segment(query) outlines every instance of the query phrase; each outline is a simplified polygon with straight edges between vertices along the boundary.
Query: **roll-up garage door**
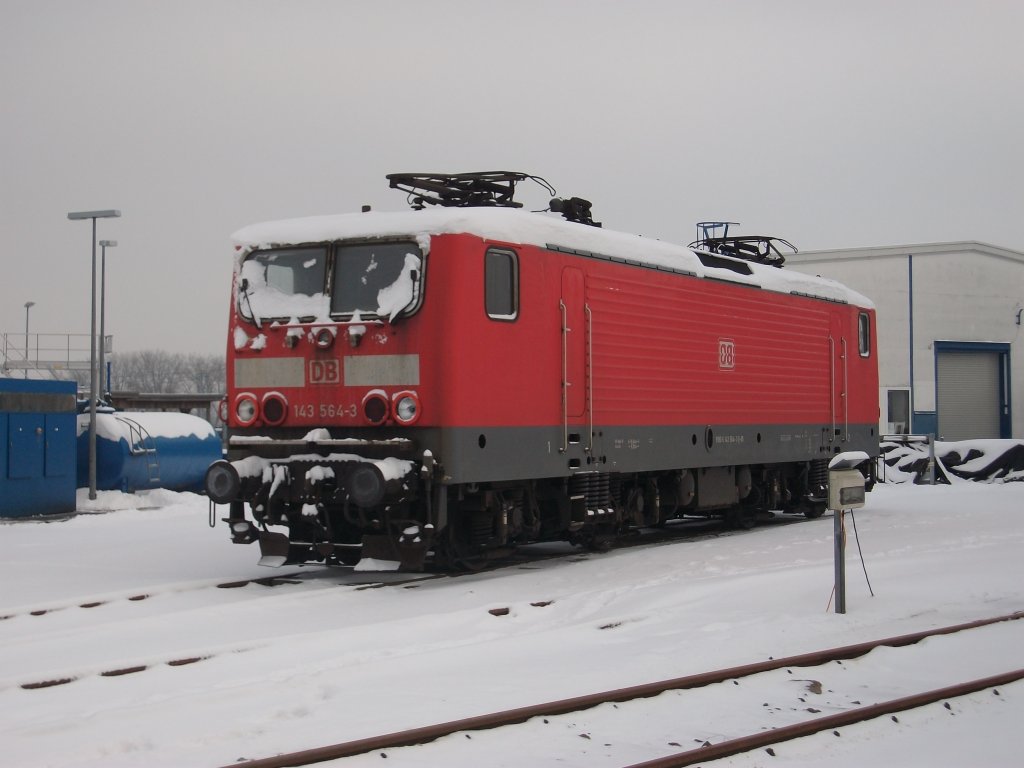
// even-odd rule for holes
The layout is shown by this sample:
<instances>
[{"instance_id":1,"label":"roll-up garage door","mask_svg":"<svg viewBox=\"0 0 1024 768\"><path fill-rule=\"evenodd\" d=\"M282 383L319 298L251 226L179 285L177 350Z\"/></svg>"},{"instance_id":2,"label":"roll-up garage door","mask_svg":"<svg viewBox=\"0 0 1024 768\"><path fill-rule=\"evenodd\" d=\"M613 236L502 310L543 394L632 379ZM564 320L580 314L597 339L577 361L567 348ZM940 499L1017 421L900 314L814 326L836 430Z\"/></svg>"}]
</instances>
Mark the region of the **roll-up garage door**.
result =
<instances>
[{"instance_id":1,"label":"roll-up garage door","mask_svg":"<svg viewBox=\"0 0 1024 768\"><path fill-rule=\"evenodd\" d=\"M1000 378L999 353L986 351L942 351L937 354L937 385L938 431L940 438L949 441L983 438L1000 438Z\"/></svg>"}]
</instances>

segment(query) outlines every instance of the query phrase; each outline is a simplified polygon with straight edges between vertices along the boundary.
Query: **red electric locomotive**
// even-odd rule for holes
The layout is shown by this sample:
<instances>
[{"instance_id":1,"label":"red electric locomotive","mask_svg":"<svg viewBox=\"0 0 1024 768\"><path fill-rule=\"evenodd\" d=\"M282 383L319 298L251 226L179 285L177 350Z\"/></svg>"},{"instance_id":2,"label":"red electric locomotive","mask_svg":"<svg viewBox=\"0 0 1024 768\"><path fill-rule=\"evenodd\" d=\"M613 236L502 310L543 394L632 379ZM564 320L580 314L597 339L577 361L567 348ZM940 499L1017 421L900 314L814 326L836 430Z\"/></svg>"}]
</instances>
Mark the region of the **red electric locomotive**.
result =
<instances>
[{"instance_id":1,"label":"red electric locomotive","mask_svg":"<svg viewBox=\"0 0 1024 768\"><path fill-rule=\"evenodd\" d=\"M868 300L833 281L781 270L782 256L772 238L738 238L709 225L690 248L606 230L593 222L587 200L552 200L554 215L517 210L515 184L531 176L503 173L388 176L392 187L409 192L414 210L396 213L367 212L260 224L238 231L228 342L227 394L228 458L210 466L205 485L212 502L231 504L227 520L235 543L260 542L264 564L313 561L350 564L370 557L420 569L428 556L443 567L470 566L523 542L561 539L599 548L628 526L650 526L684 516L721 516L745 526L763 509L818 516L825 510L828 461L840 451L878 455L878 386L874 310Z\"/></svg>"}]
</instances>

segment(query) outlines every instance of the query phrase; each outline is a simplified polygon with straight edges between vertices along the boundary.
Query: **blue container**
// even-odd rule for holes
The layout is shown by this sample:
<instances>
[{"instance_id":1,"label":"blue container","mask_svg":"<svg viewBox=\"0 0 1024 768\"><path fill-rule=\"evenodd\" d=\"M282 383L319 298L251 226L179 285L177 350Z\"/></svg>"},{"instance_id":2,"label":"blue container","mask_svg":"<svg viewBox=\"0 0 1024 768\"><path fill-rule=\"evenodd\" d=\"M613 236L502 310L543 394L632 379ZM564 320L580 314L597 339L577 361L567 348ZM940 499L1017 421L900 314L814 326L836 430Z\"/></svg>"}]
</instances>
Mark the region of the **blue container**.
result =
<instances>
[{"instance_id":1,"label":"blue container","mask_svg":"<svg viewBox=\"0 0 1024 768\"><path fill-rule=\"evenodd\" d=\"M199 417L177 413L149 412L115 412L104 409L97 413L97 489L127 492L159 488L180 491L202 492L205 473L209 465L222 457L221 443L209 422ZM88 434L89 416L87 412L78 416L78 487L88 487Z\"/></svg>"},{"instance_id":2,"label":"blue container","mask_svg":"<svg viewBox=\"0 0 1024 768\"><path fill-rule=\"evenodd\" d=\"M75 512L75 382L63 382L9 379L0 379L0 518Z\"/></svg>"}]
</instances>

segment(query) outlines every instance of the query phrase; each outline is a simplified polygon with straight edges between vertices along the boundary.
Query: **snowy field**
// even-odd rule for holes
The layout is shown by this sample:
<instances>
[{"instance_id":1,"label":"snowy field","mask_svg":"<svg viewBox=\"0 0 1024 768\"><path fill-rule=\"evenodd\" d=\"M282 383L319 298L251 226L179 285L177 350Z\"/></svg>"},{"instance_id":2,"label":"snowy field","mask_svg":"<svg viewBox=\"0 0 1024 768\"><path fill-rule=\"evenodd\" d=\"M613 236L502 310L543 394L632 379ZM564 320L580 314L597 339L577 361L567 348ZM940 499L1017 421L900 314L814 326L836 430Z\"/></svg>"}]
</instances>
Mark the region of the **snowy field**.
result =
<instances>
[{"instance_id":1,"label":"snowy field","mask_svg":"<svg viewBox=\"0 0 1024 768\"><path fill-rule=\"evenodd\" d=\"M833 580L831 514L817 520L596 554L582 553L476 575L433 578L376 588L367 585L403 577L305 567L297 583L216 588L219 584L275 575L256 565L257 547L230 545L224 524L208 528L206 498L160 491L138 496L105 493L78 506L98 511L57 522L6 522L0 530L0 766L214 766L555 699L1024 610L1024 482L956 483L942 486L879 485L855 516L874 597L870 595L850 536L847 615L827 612ZM885 649L815 674L769 674L747 684L671 693L633 705L584 713L387 752L388 766L623 766L798 719L1024 667L1024 620L928 641L910 650ZM921 709L788 743L712 763L717 766L1018 766L1024 750L1024 682ZM381 765L382 755L371 752L338 765ZM58 679L73 682L34 690L21 686ZM103 673L145 666L136 673L105 677Z\"/></svg>"}]
</instances>

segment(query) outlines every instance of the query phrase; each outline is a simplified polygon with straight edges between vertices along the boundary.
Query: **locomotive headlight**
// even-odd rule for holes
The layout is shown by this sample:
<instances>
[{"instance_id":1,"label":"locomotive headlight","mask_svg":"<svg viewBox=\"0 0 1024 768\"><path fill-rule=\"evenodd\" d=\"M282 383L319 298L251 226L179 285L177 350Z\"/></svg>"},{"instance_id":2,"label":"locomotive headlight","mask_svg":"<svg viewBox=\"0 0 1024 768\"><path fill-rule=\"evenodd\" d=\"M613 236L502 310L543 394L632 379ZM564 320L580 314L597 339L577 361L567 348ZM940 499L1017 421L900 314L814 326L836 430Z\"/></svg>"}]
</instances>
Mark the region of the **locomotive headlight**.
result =
<instances>
[{"instance_id":1,"label":"locomotive headlight","mask_svg":"<svg viewBox=\"0 0 1024 768\"><path fill-rule=\"evenodd\" d=\"M235 409L235 414L239 422L243 426L248 426L255 422L258 412L257 401L255 395L248 393L243 393L236 398Z\"/></svg>"},{"instance_id":2,"label":"locomotive headlight","mask_svg":"<svg viewBox=\"0 0 1024 768\"><path fill-rule=\"evenodd\" d=\"M416 394L412 392L404 392L396 394L393 400L394 417L397 422L404 425L411 425L418 419L420 412L420 405L419 400Z\"/></svg>"}]
</instances>

